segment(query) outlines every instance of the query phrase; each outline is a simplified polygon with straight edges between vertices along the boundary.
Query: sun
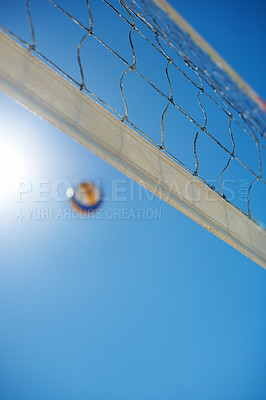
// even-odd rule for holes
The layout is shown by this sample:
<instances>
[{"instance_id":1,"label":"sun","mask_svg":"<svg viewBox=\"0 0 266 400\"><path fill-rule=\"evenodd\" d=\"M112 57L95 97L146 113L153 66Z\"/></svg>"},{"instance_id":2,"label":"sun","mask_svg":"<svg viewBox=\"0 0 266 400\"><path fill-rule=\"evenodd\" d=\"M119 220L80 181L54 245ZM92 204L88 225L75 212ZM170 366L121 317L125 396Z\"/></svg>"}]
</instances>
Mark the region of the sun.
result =
<instances>
[{"instance_id":1,"label":"sun","mask_svg":"<svg viewBox=\"0 0 266 400\"><path fill-rule=\"evenodd\" d=\"M25 162L20 155L19 151L10 144L6 142L0 141L0 183L1 187L0 192L0 199L7 195L16 188L26 175L27 170Z\"/></svg>"}]
</instances>

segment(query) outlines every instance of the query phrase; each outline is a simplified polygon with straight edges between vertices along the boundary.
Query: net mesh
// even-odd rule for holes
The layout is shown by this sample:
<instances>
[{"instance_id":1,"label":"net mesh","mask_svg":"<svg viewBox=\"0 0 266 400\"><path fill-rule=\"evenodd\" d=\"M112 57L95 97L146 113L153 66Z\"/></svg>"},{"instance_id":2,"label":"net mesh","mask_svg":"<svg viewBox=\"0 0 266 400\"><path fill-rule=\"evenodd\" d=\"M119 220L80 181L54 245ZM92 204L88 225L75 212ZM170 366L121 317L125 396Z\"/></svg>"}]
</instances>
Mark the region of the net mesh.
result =
<instances>
[{"instance_id":1,"label":"net mesh","mask_svg":"<svg viewBox=\"0 0 266 400\"><path fill-rule=\"evenodd\" d=\"M263 110L230 77L227 73L151 0L84 0L79 2L80 11L72 1L26 0L23 6L17 3L15 19L11 1L1 12L1 28L49 65L135 130L175 161L250 217L265 225L266 219L263 201L266 191L265 167L266 157L266 119Z\"/></svg>"}]
</instances>

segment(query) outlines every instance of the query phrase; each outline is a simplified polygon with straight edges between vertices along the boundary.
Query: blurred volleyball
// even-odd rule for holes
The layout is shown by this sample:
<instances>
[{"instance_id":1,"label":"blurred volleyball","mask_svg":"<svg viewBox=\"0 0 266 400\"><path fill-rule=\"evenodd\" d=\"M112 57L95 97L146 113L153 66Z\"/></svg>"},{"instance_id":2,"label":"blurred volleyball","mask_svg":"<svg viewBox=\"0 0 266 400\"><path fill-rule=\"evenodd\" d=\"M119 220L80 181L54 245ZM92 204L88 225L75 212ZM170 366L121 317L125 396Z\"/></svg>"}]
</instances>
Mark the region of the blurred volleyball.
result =
<instances>
[{"instance_id":1,"label":"blurred volleyball","mask_svg":"<svg viewBox=\"0 0 266 400\"><path fill-rule=\"evenodd\" d=\"M99 187L90 182L83 182L79 184L74 188L69 188L67 192L68 197L69 197L72 208L77 212L83 214L88 214L92 213L100 206L101 200L101 192Z\"/></svg>"}]
</instances>

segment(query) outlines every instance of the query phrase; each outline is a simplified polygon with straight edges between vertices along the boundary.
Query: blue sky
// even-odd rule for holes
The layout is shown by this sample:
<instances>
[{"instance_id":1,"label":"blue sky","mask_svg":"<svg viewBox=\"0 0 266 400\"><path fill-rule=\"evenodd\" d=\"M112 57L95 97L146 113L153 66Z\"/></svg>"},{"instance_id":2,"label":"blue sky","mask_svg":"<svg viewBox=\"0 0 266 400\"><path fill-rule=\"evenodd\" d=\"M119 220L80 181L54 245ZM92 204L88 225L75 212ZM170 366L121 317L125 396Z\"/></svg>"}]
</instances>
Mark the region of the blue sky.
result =
<instances>
[{"instance_id":1,"label":"blue sky","mask_svg":"<svg viewBox=\"0 0 266 400\"><path fill-rule=\"evenodd\" d=\"M0 396L3 400L67 399L128 399L241 400L263 400L266 395L266 278L265 271L173 208L143 190L122 174L65 135L27 111L3 94L0 95L1 140L13 147L27 166L23 181L32 186L17 202L18 189L2 194L0 202ZM264 43L265 4L261 1L233 1L213 2L170 2L265 99L266 89L263 79L265 67ZM84 219L74 217L63 194L66 182L74 183L86 179L99 181L107 198L98 218ZM6 20L29 38L28 25L18 22L4 4ZM78 67L72 55L65 52L62 61L78 77ZM103 68L100 79L91 80L94 90L103 91L106 80ZM119 93L111 84L107 96L122 109ZM265 214L264 199L260 197L258 218ZM60 182L60 199L55 199L52 190ZM36 2L34 12L46 6L46 2ZM132 108L137 112L136 98L132 94ZM39 201L40 183L46 192ZM148 218L147 210L156 214L158 218ZM133 210L135 218L128 219L129 210ZM85 70L88 76L98 67ZM121 39L119 46L128 54ZM56 57L55 46L49 51ZM72 11L79 13L75 3ZM51 217L44 217L45 209ZM135 217L139 209L142 217Z\"/></svg>"}]
</instances>

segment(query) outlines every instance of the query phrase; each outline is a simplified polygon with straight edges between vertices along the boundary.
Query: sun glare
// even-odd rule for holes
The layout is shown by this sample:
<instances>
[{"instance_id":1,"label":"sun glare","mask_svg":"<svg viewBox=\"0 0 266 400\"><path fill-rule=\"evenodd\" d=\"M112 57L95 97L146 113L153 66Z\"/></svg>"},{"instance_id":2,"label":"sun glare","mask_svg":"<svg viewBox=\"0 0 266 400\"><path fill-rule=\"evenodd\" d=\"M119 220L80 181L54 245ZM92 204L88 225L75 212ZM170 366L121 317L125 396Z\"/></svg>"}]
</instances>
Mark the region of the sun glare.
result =
<instances>
[{"instance_id":1,"label":"sun glare","mask_svg":"<svg viewBox=\"0 0 266 400\"><path fill-rule=\"evenodd\" d=\"M1 186L0 195L0 199L6 195L10 194L10 192L16 188L25 176L26 172L26 165L20 156L19 151L9 144L0 141L0 182Z\"/></svg>"}]
</instances>

